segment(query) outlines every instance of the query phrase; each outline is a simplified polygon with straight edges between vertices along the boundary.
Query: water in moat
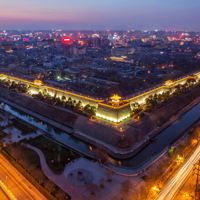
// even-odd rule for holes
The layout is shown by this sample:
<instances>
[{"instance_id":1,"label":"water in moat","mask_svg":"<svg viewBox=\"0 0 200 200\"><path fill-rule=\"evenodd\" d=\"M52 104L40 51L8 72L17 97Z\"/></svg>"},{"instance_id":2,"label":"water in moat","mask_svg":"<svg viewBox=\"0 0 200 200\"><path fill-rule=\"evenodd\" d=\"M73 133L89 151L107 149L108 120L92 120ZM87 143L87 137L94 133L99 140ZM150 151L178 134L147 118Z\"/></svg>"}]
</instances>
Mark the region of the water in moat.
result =
<instances>
[{"instance_id":1,"label":"water in moat","mask_svg":"<svg viewBox=\"0 0 200 200\"><path fill-rule=\"evenodd\" d=\"M186 113L174 123L164 130L158 135L156 137L155 136L153 141L135 156L133 158L125 160L116 160L111 158L108 160L114 164L118 165L119 163L123 166L130 167L136 167L140 165L149 159L157 154L158 154L172 143L176 138L200 118L200 103L199 103Z\"/></svg>"},{"instance_id":2,"label":"water in moat","mask_svg":"<svg viewBox=\"0 0 200 200\"><path fill-rule=\"evenodd\" d=\"M4 109L9 112L27 122L37 127L42 130L51 135L56 139L60 141L65 144L70 146L88 155L92 155L91 148L94 149L95 149L95 147L77 138L72 135L65 132L58 128L46 123L27 114L13 107L6 104L5 105Z\"/></svg>"},{"instance_id":3,"label":"water in moat","mask_svg":"<svg viewBox=\"0 0 200 200\"><path fill-rule=\"evenodd\" d=\"M193 124L197 120L200 118L200 102L190 110L174 123L164 130L158 135L154 139L149 145L132 158L125 160L120 160L120 165L127 167L135 167L139 166L147 160L154 156L163 150L176 138L185 130ZM25 113L6 104L5 105L5 110L9 111L16 116L26 121L31 124L32 124L48 133L53 134L54 138L59 140L66 144L71 146L75 148L84 153L89 154L91 153L91 145L57 128L40 120L36 120L31 116ZM119 161L110 157L109 159L112 163L118 165Z\"/></svg>"}]
</instances>

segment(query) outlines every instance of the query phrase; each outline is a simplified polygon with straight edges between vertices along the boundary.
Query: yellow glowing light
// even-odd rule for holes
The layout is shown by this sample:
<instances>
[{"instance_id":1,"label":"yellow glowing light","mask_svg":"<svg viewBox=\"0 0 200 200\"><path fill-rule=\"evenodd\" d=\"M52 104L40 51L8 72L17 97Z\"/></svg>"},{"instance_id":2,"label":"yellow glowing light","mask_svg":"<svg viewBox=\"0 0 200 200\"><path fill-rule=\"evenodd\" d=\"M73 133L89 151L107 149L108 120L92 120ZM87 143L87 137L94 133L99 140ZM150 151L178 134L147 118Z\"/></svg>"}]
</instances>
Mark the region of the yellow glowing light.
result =
<instances>
[{"instance_id":1,"label":"yellow glowing light","mask_svg":"<svg viewBox=\"0 0 200 200\"><path fill-rule=\"evenodd\" d=\"M173 85L173 81L169 80L165 82L165 86L166 85L168 86Z\"/></svg>"},{"instance_id":2,"label":"yellow glowing light","mask_svg":"<svg viewBox=\"0 0 200 200\"><path fill-rule=\"evenodd\" d=\"M87 97L80 95L70 92L65 91L58 89L47 86L42 86L40 87L52 89L56 91L62 92L68 94L79 97L89 100L97 102L104 102L104 100L100 100L88 97ZM33 84L33 82L28 81L14 77L2 74L0 74L0 76L1 76L13 79L19 81L24 82L28 84Z\"/></svg>"},{"instance_id":3,"label":"yellow glowing light","mask_svg":"<svg viewBox=\"0 0 200 200\"><path fill-rule=\"evenodd\" d=\"M99 105L101 105L105 107L108 107L114 109L120 109L126 106L130 105L130 103L127 103L123 105L116 107L117 106L108 105L104 103L100 103L99 101Z\"/></svg>"},{"instance_id":4,"label":"yellow glowing light","mask_svg":"<svg viewBox=\"0 0 200 200\"><path fill-rule=\"evenodd\" d=\"M130 117L130 114L128 114L128 115L123 117L119 119L113 119L115 118L105 116L98 113L96 113L96 116L110 121L115 122L115 123L120 122L124 120L129 117Z\"/></svg>"},{"instance_id":5,"label":"yellow glowing light","mask_svg":"<svg viewBox=\"0 0 200 200\"><path fill-rule=\"evenodd\" d=\"M193 139L192 141L192 145L196 145L198 142L198 140L197 139Z\"/></svg>"},{"instance_id":6,"label":"yellow glowing light","mask_svg":"<svg viewBox=\"0 0 200 200\"><path fill-rule=\"evenodd\" d=\"M10 199L17 200L17 199L7 187L0 179L0 183L1 187L6 193L10 198Z\"/></svg>"},{"instance_id":7,"label":"yellow glowing light","mask_svg":"<svg viewBox=\"0 0 200 200\"><path fill-rule=\"evenodd\" d=\"M184 158L183 157L179 157L178 160L179 163L184 163Z\"/></svg>"},{"instance_id":8,"label":"yellow glowing light","mask_svg":"<svg viewBox=\"0 0 200 200\"><path fill-rule=\"evenodd\" d=\"M161 190L156 186L155 185L152 189L155 191L157 191L157 192Z\"/></svg>"},{"instance_id":9,"label":"yellow glowing light","mask_svg":"<svg viewBox=\"0 0 200 200\"><path fill-rule=\"evenodd\" d=\"M118 101L122 98L116 94L115 94L111 97L109 98L116 101Z\"/></svg>"},{"instance_id":10,"label":"yellow glowing light","mask_svg":"<svg viewBox=\"0 0 200 200\"><path fill-rule=\"evenodd\" d=\"M181 82L182 83L188 79L189 78L196 78L200 76L200 72L198 72L192 75L184 77L184 78L176 80L174 82L170 80L165 83L161 86L150 90L146 92L138 94L137 96L132 96L134 97L124 99L123 102L127 102L122 105L118 106L109 105L104 103L103 104L104 100L96 98L90 97L89 96L87 97L80 94L81 95L79 95L75 93L62 90L54 88L47 86L42 86L38 85L38 87L44 88L47 89L53 89L54 91L58 91L63 93L72 95L78 97L93 101L98 102L98 104L104 106L104 107L108 107L114 109L120 109L126 106L130 105L130 101L149 94L153 92L157 92L161 93L165 90L162 89L169 88L170 86L170 88L177 84ZM1 78L2 79L6 77L6 78L10 78L11 80L15 80L27 83L27 84L36 86L33 82L28 81L14 77L2 74L0 74ZM110 98L112 99L112 103L115 104L119 102L120 102L121 97L120 98L117 94L116 96L116 98L114 94L114 99ZM143 101L139 102L141 104L145 103L144 99ZM38 84L37 82L36 80L36 84ZM32 92L30 93L34 93L36 92ZM119 97L120 99L118 99ZM53 94L52 95L53 97Z\"/></svg>"},{"instance_id":11,"label":"yellow glowing light","mask_svg":"<svg viewBox=\"0 0 200 200\"><path fill-rule=\"evenodd\" d=\"M43 84L42 81L36 79L34 82L35 85L41 86Z\"/></svg>"}]
</instances>

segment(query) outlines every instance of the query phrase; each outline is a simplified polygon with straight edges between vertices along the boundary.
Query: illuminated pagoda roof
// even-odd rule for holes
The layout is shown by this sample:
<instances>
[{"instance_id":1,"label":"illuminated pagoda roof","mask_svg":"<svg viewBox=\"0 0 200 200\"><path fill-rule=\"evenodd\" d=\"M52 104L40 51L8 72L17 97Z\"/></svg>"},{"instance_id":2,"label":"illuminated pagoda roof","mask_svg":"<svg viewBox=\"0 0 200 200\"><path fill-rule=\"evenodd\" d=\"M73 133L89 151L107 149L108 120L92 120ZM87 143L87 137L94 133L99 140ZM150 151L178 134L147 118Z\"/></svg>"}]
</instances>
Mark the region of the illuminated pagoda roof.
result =
<instances>
[{"instance_id":1,"label":"illuminated pagoda roof","mask_svg":"<svg viewBox=\"0 0 200 200\"><path fill-rule=\"evenodd\" d=\"M36 80L38 79L34 80L34 82L33 83L38 86L42 86L43 84L44 83L40 80Z\"/></svg>"},{"instance_id":2,"label":"illuminated pagoda roof","mask_svg":"<svg viewBox=\"0 0 200 200\"><path fill-rule=\"evenodd\" d=\"M116 94L115 94L111 97L109 98L113 100L111 101L113 101L117 102L121 100L121 97Z\"/></svg>"},{"instance_id":3,"label":"illuminated pagoda roof","mask_svg":"<svg viewBox=\"0 0 200 200\"><path fill-rule=\"evenodd\" d=\"M163 84L166 86L170 87L174 85L174 82L172 80L168 80Z\"/></svg>"},{"instance_id":4,"label":"illuminated pagoda roof","mask_svg":"<svg viewBox=\"0 0 200 200\"><path fill-rule=\"evenodd\" d=\"M121 98L121 97L116 94L114 94L111 98L110 96L111 101L108 101L111 105L117 107L122 103Z\"/></svg>"}]
</instances>

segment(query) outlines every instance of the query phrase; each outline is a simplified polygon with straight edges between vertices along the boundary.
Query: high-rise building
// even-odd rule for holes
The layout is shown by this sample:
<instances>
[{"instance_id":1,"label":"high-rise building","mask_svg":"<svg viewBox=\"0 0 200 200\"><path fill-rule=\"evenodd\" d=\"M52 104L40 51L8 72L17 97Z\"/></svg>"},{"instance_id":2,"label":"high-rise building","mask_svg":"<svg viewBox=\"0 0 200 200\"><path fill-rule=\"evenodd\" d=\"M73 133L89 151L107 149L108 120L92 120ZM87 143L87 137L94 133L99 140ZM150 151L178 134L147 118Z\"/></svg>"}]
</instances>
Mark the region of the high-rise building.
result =
<instances>
[{"instance_id":1,"label":"high-rise building","mask_svg":"<svg viewBox=\"0 0 200 200\"><path fill-rule=\"evenodd\" d=\"M93 47L96 47L94 48L99 47L101 46L101 39L97 37L95 38L93 38Z\"/></svg>"},{"instance_id":2,"label":"high-rise building","mask_svg":"<svg viewBox=\"0 0 200 200\"><path fill-rule=\"evenodd\" d=\"M13 47L12 43L2 43L1 46L2 49L5 49L6 52L11 52L11 51Z\"/></svg>"}]
</instances>

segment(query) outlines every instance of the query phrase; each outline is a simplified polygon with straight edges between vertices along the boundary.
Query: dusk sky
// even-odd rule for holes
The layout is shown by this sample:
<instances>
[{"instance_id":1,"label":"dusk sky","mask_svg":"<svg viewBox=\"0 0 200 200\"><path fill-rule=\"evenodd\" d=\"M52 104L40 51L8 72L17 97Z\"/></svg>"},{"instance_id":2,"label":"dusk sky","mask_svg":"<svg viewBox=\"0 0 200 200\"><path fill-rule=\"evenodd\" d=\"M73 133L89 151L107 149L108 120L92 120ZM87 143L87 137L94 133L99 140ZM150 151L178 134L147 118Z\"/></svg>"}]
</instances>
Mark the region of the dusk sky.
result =
<instances>
[{"instance_id":1,"label":"dusk sky","mask_svg":"<svg viewBox=\"0 0 200 200\"><path fill-rule=\"evenodd\" d=\"M123 30L153 30L157 29L160 30L189 30L200 31L200 22L199 24L200 14L199 10L200 4L200 0L123 0L6 0L2 0L0 8L0 29L58 29L63 29L70 30L74 29L81 30L79 29L112 30L120 29Z\"/></svg>"}]
</instances>

